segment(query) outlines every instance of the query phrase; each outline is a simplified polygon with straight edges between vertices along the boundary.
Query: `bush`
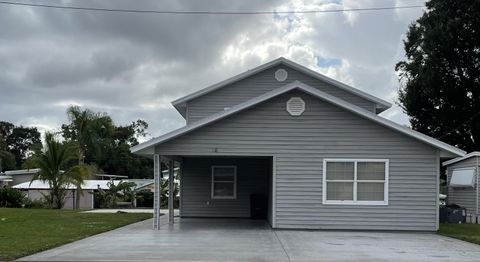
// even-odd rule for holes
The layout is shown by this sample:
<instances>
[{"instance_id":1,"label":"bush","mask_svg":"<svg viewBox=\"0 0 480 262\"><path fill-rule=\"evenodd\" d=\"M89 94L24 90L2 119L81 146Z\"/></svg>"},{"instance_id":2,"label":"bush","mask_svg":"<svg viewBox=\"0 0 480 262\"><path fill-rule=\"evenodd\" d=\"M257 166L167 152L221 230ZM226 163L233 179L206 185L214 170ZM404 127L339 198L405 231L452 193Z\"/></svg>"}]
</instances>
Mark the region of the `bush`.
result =
<instances>
[{"instance_id":1,"label":"bush","mask_svg":"<svg viewBox=\"0 0 480 262\"><path fill-rule=\"evenodd\" d=\"M47 208L51 208L51 206L46 200L42 198L43 199L37 199L33 200L27 199L25 202L25 208L40 209Z\"/></svg>"},{"instance_id":2,"label":"bush","mask_svg":"<svg viewBox=\"0 0 480 262\"><path fill-rule=\"evenodd\" d=\"M25 203L27 199L23 192L15 188L3 187L4 188L0 188L0 207L22 207Z\"/></svg>"},{"instance_id":3,"label":"bush","mask_svg":"<svg viewBox=\"0 0 480 262\"><path fill-rule=\"evenodd\" d=\"M153 207L153 202L154 196L153 192L150 192L150 190L142 190L138 192L137 193L137 207Z\"/></svg>"}]
</instances>

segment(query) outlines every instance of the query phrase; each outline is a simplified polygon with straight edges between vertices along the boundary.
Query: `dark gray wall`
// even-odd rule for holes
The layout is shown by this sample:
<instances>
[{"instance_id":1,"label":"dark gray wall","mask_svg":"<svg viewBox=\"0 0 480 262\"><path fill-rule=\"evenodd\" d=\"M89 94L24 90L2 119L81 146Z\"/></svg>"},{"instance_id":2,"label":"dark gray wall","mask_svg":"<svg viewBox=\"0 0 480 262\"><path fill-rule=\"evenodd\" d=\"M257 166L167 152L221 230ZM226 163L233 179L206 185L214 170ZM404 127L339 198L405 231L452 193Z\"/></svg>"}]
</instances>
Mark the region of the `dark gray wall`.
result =
<instances>
[{"instance_id":1,"label":"dark gray wall","mask_svg":"<svg viewBox=\"0 0 480 262\"><path fill-rule=\"evenodd\" d=\"M223 111L225 107L230 107L236 105L297 80L356 105L374 113L374 103L349 92L343 90L330 84L316 79L283 65L280 65L264 71L250 77L226 86L200 97L194 99L188 102L187 119L187 123L191 123L216 113ZM274 72L280 68L285 68L288 72L288 79L282 82L278 82L274 77Z\"/></svg>"},{"instance_id":2,"label":"dark gray wall","mask_svg":"<svg viewBox=\"0 0 480 262\"><path fill-rule=\"evenodd\" d=\"M268 194L268 176L270 176L269 160L265 158L210 158L203 157L199 158L184 158L183 161L181 208L182 207L181 213L182 217L250 217L250 195L256 193ZM237 166L237 199L211 199L211 167L214 165L232 165Z\"/></svg>"},{"instance_id":3,"label":"dark gray wall","mask_svg":"<svg viewBox=\"0 0 480 262\"><path fill-rule=\"evenodd\" d=\"M280 228L351 229L404 230L436 230L437 206L437 173L438 164L437 149L403 134L382 126L324 101L299 91L294 91L274 98L256 106L157 146L156 152L163 155L180 155L199 154L222 155L237 154L254 155L263 154L276 156L276 196L274 200L276 204L276 225ZM324 158L386 158L390 160L389 206L322 205L322 172ZM306 110L302 116L292 117L285 111L286 101L292 96L302 96L306 103ZM200 184L197 188L185 188L184 192L191 190L202 190Z\"/></svg>"}]
</instances>

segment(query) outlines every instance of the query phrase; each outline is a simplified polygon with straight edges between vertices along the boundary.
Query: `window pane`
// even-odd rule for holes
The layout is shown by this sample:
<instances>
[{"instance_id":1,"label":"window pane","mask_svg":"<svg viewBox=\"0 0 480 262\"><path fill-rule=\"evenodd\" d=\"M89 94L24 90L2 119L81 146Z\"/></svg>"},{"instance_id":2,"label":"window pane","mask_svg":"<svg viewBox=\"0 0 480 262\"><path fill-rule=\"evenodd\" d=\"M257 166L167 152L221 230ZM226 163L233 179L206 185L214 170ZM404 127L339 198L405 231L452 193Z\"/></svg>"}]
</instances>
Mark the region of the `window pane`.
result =
<instances>
[{"instance_id":1,"label":"window pane","mask_svg":"<svg viewBox=\"0 0 480 262\"><path fill-rule=\"evenodd\" d=\"M360 180L385 180L385 163L383 162L358 162L357 165L357 179Z\"/></svg>"},{"instance_id":2,"label":"window pane","mask_svg":"<svg viewBox=\"0 0 480 262\"><path fill-rule=\"evenodd\" d=\"M384 183L363 182L359 182L357 185L357 200L362 201L384 201Z\"/></svg>"},{"instance_id":3,"label":"window pane","mask_svg":"<svg viewBox=\"0 0 480 262\"><path fill-rule=\"evenodd\" d=\"M215 182L214 185L214 196L219 197L217 196L226 197L233 197L234 195L234 184L229 182Z\"/></svg>"},{"instance_id":4,"label":"window pane","mask_svg":"<svg viewBox=\"0 0 480 262\"><path fill-rule=\"evenodd\" d=\"M327 180L353 180L354 178L354 163L352 162L327 162Z\"/></svg>"},{"instance_id":5,"label":"window pane","mask_svg":"<svg viewBox=\"0 0 480 262\"><path fill-rule=\"evenodd\" d=\"M217 175L233 175L235 171L234 167L214 167L214 174Z\"/></svg>"},{"instance_id":6,"label":"window pane","mask_svg":"<svg viewBox=\"0 0 480 262\"><path fill-rule=\"evenodd\" d=\"M327 200L353 200L353 182L327 182Z\"/></svg>"},{"instance_id":7,"label":"window pane","mask_svg":"<svg viewBox=\"0 0 480 262\"><path fill-rule=\"evenodd\" d=\"M214 174L214 181L217 182L234 182L234 178L235 179L233 174L231 175L222 175Z\"/></svg>"}]
</instances>

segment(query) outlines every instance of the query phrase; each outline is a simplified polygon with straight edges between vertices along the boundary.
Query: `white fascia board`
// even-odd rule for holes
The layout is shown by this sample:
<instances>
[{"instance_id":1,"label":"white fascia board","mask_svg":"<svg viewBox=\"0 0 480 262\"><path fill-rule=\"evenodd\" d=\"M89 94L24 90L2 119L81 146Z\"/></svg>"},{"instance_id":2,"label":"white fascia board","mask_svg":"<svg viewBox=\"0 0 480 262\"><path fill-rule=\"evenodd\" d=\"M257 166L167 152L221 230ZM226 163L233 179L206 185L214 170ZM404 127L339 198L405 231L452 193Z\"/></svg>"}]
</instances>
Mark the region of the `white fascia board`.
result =
<instances>
[{"instance_id":1,"label":"white fascia board","mask_svg":"<svg viewBox=\"0 0 480 262\"><path fill-rule=\"evenodd\" d=\"M14 170L12 170L3 172L7 175L19 175L34 174L39 172L40 170L40 168L34 168L30 169Z\"/></svg>"},{"instance_id":2,"label":"white fascia board","mask_svg":"<svg viewBox=\"0 0 480 262\"><path fill-rule=\"evenodd\" d=\"M473 157L480 157L480 152L476 151L469 153L463 156L464 157L459 157L443 162L442 165L445 166L453 164L470 158Z\"/></svg>"},{"instance_id":3,"label":"white fascia board","mask_svg":"<svg viewBox=\"0 0 480 262\"><path fill-rule=\"evenodd\" d=\"M312 77L331 84L334 86L359 96L376 103L377 107L381 109L387 109L391 107L391 103L350 86L328 77L306 67L289 60L283 57L281 57L259 66L240 74L210 86L173 101L172 104L184 117L185 111L181 108L185 107L185 103L190 100L208 93L232 83L246 78L259 72L279 64L283 63L292 68Z\"/></svg>"},{"instance_id":4,"label":"white fascia board","mask_svg":"<svg viewBox=\"0 0 480 262\"><path fill-rule=\"evenodd\" d=\"M459 156L465 155L464 151L440 141L406 127L402 126L391 121L378 116L371 112L349 103L343 100L307 85L299 81L294 81L294 82L273 90L257 97L235 106L230 109L200 120L190 125L185 126L159 137L135 146L131 148L131 152L135 153L147 148L151 147L157 144L162 143L181 135L224 118L228 116L248 108L269 99L294 89L299 89L314 96L336 105L356 114L407 135L417 139L437 148L441 149L452 154Z\"/></svg>"},{"instance_id":5,"label":"white fascia board","mask_svg":"<svg viewBox=\"0 0 480 262\"><path fill-rule=\"evenodd\" d=\"M391 108L392 104L384 100L369 94L365 92L355 88L343 83L331 78L319 73L304 66L296 63L290 60L283 58L282 62L297 70L310 76L317 79L322 80L333 85L334 86L359 96L376 103L377 108L382 108L386 109Z\"/></svg>"}]
</instances>

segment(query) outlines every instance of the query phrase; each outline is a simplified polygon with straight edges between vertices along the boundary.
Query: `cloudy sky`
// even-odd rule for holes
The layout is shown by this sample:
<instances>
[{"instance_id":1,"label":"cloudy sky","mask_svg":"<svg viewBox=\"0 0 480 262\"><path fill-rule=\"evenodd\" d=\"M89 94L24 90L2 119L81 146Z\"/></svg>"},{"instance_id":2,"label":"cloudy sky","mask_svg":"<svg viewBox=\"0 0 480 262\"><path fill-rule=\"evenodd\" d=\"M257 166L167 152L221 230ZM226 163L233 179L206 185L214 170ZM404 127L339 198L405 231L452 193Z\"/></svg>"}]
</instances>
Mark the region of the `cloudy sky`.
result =
<instances>
[{"instance_id":1,"label":"cloudy sky","mask_svg":"<svg viewBox=\"0 0 480 262\"><path fill-rule=\"evenodd\" d=\"M43 130L54 130L67 121L65 111L68 106L74 104L109 113L117 124L126 124L139 118L146 120L150 125L149 132L153 137L184 125L183 119L171 105L170 101L281 56L291 59L312 69L394 103L399 85L394 66L404 55L402 41L409 25L423 13L422 8L380 11L278 15L183 15L121 13L71 10L5 5L0 5L0 119L20 125L36 126ZM171 10L184 11L260 11L321 10L412 5L423 5L423 0L372 0L260 1L256 0L228 1L223 0L191 1L124 0L80 1L41 0L36 3L107 8ZM397 106L381 115L401 124L408 124L408 119Z\"/></svg>"}]
</instances>

